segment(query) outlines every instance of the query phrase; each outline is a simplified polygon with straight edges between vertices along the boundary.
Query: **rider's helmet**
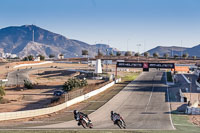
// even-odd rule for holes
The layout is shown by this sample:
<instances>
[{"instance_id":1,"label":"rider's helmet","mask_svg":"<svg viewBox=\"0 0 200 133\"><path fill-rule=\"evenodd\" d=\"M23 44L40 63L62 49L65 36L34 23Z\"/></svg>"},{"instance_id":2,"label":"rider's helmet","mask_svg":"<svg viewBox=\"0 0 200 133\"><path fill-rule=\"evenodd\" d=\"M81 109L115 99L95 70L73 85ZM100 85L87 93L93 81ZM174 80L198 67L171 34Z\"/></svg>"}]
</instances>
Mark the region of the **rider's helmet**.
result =
<instances>
[{"instance_id":1,"label":"rider's helmet","mask_svg":"<svg viewBox=\"0 0 200 133\"><path fill-rule=\"evenodd\" d=\"M77 110L74 110L74 111L75 116L78 112Z\"/></svg>"},{"instance_id":2,"label":"rider's helmet","mask_svg":"<svg viewBox=\"0 0 200 133\"><path fill-rule=\"evenodd\" d=\"M111 111L111 115L115 114L113 113L115 112Z\"/></svg>"}]
</instances>

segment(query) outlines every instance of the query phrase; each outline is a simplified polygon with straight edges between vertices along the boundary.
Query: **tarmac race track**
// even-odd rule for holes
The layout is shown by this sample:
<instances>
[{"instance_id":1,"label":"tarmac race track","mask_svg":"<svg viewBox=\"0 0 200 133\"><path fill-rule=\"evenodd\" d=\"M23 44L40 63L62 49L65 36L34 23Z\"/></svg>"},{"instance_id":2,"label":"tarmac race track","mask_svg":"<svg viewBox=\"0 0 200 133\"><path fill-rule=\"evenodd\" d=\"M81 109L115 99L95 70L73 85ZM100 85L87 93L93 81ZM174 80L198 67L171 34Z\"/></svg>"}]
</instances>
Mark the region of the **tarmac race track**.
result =
<instances>
[{"instance_id":1,"label":"tarmac race track","mask_svg":"<svg viewBox=\"0 0 200 133\"><path fill-rule=\"evenodd\" d=\"M92 121L95 129L119 129L119 127L113 124L113 123L110 119L110 111L112 110L120 114L124 119L126 123L128 129L147 129L158 130L156 129L165 130L175 130L171 120L170 110L168 100L167 87L165 84L166 80L164 72L160 71L152 71L150 72L144 72L136 79L138 80L133 81L126 87L108 102L100 108L94 112L89 115L89 117ZM43 126L31 127L30 128L45 128L47 129L51 128L78 129L82 129L82 126L78 126L76 121L72 120L74 121L70 121L62 123Z\"/></svg>"}]
</instances>

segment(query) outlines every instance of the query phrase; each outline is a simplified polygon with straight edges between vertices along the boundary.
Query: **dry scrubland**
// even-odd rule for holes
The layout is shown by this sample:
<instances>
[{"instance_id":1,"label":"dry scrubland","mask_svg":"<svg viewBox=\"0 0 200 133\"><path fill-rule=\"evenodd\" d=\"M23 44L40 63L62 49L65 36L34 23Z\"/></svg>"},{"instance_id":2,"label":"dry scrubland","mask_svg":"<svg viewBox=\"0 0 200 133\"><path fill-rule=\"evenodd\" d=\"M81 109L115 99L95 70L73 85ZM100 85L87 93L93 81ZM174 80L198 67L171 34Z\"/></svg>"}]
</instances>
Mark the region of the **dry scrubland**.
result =
<instances>
[{"instance_id":1,"label":"dry scrubland","mask_svg":"<svg viewBox=\"0 0 200 133\"><path fill-rule=\"evenodd\" d=\"M30 80L35 84L33 89L27 89L21 86L21 87L5 87L6 93L4 97L8 103L4 104L1 104L0 108L0 112L10 112L14 111L25 110L36 109L49 106L50 103L51 105L51 100L54 96L52 95L54 90L58 89L62 89L62 85L70 78L76 76L80 74L79 72L70 72L66 70L69 69L84 69L88 68L87 65L83 64L67 64L49 63L51 64L47 64L36 66L32 66L32 68L36 68L45 67L44 69L30 71L29 74ZM104 81L100 80L88 80L88 82L89 86L85 87L85 92L89 91L93 89L97 89L97 87L99 87L105 84L106 83L100 84ZM13 66L21 63L10 63L8 68L6 68L7 65L0 66L3 69L10 69L7 71L1 71L6 77L7 73L7 72L19 69L31 68L30 67L22 67L14 69ZM22 62L23 65L25 63L23 62ZM28 62L31 63L33 62ZM90 88L93 87L92 89Z\"/></svg>"},{"instance_id":2,"label":"dry scrubland","mask_svg":"<svg viewBox=\"0 0 200 133\"><path fill-rule=\"evenodd\" d=\"M48 64L45 64L37 66L32 66L32 68L39 68L44 67L43 69L35 70L33 70L29 72L29 76L31 80L35 84L33 89L25 89L23 86L19 87L5 87L6 93L4 97L8 103L4 104L1 104L0 108L0 112L9 112L23 110L37 109L40 108L50 106L51 102L51 101L54 96L52 95L54 90L58 89L62 89L62 85L70 78L79 75L79 72L70 72L66 70L69 69L95 69L92 67L88 67L88 65L86 64L73 64L56 63L52 63ZM86 93L92 90L97 89L106 84L108 84L101 80L88 80L89 85L83 88L84 89L84 93ZM0 66L3 70L8 70L6 71L1 71L1 73L5 75L4 79L5 78L7 74L7 72L12 71L19 69L23 69L30 68L30 66L28 67L12 68L16 65L21 64L21 63L18 62L16 63L11 63L4 65ZM115 69L115 65L107 65L109 66L104 66L104 69ZM127 72L118 72L119 77L120 76L125 76ZM107 72L110 74L114 74L116 72ZM28 62L22 62L22 63L23 64ZM76 89L72 90L76 92ZM9 68L7 67L5 66L9 66ZM138 71L140 70L135 70Z\"/></svg>"}]
</instances>

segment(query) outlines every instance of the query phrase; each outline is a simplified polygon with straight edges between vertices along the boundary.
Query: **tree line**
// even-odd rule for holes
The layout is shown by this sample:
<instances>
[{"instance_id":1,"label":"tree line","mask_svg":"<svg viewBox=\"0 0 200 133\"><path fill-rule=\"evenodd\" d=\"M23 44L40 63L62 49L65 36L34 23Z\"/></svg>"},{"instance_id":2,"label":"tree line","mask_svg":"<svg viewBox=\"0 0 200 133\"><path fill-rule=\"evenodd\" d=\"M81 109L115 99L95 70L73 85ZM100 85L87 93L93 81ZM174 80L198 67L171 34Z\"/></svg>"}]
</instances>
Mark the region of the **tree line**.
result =
<instances>
[{"instance_id":1,"label":"tree line","mask_svg":"<svg viewBox=\"0 0 200 133\"><path fill-rule=\"evenodd\" d=\"M125 55L122 55L122 52L118 51L117 51L115 55L112 53L114 52L111 52L107 55L112 56L135 56L136 57L143 56L147 58L151 57L150 56L150 53L148 52L144 52L142 56L140 53L134 53L134 55L131 51L127 51L123 54ZM189 56L189 54L187 53L182 54L182 56L178 56L177 54L173 55L173 57L170 57L168 53L163 54L163 56L160 56L158 52L154 52L156 53L153 53L152 57L157 58L158 58L162 57L166 59L171 58L177 59L180 58L187 59ZM82 50L82 55L84 56L88 56L88 50ZM98 51L97 56L104 56L102 52ZM193 60L194 59L198 58L196 56L192 56Z\"/></svg>"}]
</instances>

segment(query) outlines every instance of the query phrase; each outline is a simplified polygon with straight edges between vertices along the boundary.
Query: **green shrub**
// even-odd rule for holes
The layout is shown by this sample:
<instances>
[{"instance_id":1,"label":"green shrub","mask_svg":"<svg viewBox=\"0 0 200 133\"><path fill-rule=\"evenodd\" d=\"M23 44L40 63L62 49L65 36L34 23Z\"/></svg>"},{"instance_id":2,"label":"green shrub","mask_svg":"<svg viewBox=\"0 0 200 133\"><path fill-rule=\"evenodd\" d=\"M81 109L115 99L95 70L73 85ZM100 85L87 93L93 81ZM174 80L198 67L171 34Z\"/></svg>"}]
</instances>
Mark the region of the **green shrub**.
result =
<instances>
[{"instance_id":1,"label":"green shrub","mask_svg":"<svg viewBox=\"0 0 200 133\"><path fill-rule=\"evenodd\" d=\"M26 80L24 80L24 87L28 89L32 89L33 88L33 84L30 82Z\"/></svg>"},{"instance_id":2,"label":"green shrub","mask_svg":"<svg viewBox=\"0 0 200 133\"><path fill-rule=\"evenodd\" d=\"M64 83L63 88L64 91L70 91L74 88L78 88L83 87L88 85L87 82L88 81L84 79L82 80L75 78L72 78L68 79L68 81Z\"/></svg>"},{"instance_id":3,"label":"green shrub","mask_svg":"<svg viewBox=\"0 0 200 133\"><path fill-rule=\"evenodd\" d=\"M4 96L5 94L5 92L4 87L0 86L0 97Z\"/></svg>"}]
</instances>

